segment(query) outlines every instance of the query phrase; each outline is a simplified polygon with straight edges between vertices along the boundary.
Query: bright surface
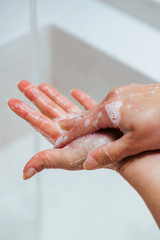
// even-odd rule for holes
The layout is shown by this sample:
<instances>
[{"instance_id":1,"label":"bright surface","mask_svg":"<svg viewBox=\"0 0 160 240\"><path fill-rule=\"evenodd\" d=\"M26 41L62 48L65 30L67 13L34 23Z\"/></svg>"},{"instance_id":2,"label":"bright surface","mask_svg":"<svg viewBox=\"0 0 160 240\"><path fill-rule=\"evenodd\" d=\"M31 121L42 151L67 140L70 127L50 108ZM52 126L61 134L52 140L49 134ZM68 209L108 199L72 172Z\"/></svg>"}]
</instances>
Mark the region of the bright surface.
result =
<instances>
[{"instance_id":1,"label":"bright surface","mask_svg":"<svg viewBox=\"0 0 160 240\"><path fill-rule=\"evenodd\" d=\"M105 4L100 1L92 0L83 0L79 1L69 0L68 1L62 0L57 0L53 1L49 0L46 1L38 0L38 18L39 26L47 24L55 24L68 31L104 52L143 74L151 78L156 81L160 81L160 49L159 45L160 39L160 32L157 30L135 19L124 13ZM27 2L21 1L19 0L11 1L10 6L7 1L2 0L0 3L0 31L2 35L0 39L0 43L3 44L12 39L22 35L29 30L29 14Z\"/></svg>"}]
</instances>

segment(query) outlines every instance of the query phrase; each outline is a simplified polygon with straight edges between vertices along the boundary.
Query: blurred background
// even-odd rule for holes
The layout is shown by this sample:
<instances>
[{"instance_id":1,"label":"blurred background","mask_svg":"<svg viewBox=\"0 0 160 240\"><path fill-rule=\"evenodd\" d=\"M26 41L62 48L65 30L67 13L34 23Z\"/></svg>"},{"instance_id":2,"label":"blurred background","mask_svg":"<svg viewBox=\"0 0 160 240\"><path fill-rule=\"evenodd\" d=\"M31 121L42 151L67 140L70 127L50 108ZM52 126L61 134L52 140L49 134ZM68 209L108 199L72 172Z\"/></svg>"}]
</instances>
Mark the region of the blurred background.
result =
<instances>
[{"instance_id":1,"label":"blurred background","mask_svg":"<svg viewBox=\"0 0 160 240\"><path fill-rule=\"evenodd\" d=\"M41 137L26 123L11 112L6 103L7 98L15 97L28 102L17 89L16 83L23 79L29 80L36 84L43 82L48 82L71 99L69 95L70 89L79 88L85 91L98 101L102 100L112 88L134 82L143 83L160 82L160 0L151 1L147 0L48 0L13 0L0 0L0 131L0 240L45 240L70 240L74 239L79 240L90 239L94 240L113 239L123 240L142 239L159 239L159 231L149 211L140 197L122 177L110 170L99 170L91 172L83 171L71 172L60 170L50 170L44 171L28 181L22 181L22 173L24 164L37 152L52 147L46 140Z\"/></svg>"}]
</instances>

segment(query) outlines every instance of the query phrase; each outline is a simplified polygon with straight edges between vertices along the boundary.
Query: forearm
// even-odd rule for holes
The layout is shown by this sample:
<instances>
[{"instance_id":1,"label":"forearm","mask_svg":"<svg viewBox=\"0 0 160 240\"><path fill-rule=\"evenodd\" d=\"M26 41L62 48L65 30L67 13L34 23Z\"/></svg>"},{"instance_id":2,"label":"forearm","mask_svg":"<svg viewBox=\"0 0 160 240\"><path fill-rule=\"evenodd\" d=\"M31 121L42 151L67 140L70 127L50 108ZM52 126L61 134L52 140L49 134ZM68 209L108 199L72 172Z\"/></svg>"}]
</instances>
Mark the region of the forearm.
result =
<instances>
[{"instance_id":1,"label":"forearm","mask_svg":"<svg viewBox=\"0 0 160 240\"><path fill-rule=\"evenodd\" d=\"M156 151L158 152L141 154L131 160L126 162L121 168L120 173L125 180L138 192L143 199L150 210L153 216L159 227L160 229L160 151Z\"/></svg>"}]
</instances>

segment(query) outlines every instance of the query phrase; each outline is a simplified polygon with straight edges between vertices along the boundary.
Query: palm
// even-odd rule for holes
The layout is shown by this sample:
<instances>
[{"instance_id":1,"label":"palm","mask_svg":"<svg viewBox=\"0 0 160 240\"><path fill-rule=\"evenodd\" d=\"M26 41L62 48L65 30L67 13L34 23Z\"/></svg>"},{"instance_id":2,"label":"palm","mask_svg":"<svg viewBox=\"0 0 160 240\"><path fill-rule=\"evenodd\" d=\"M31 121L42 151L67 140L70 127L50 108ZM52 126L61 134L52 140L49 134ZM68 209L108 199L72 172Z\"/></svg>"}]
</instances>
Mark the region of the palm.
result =
<instances>
[{"instance_id":1,"label":"palm","mask_svg":"<svg viewBox=\"0 0 160 240\"><path fill-rule=\"evenodd\" d=\"M34 110L24 103L16 99L11 99L8 103L10 107L14 112L27 121L38 131L44 136L53 144L62 134L62 132L57 122L63 118L69 118L71 114L73 115L80 114L81 110L69 100L56 90L47 84L42 84L37 88L30 83L26 81L21 81L18 86L20 90L24 93L26 97L33 101L35 105L39 108L40 112ZM35 155L26 165L24 169L24 174L27 169L32 168L39 172L45 168L61 168L71 170L79 170L83 169L83 164L88 155L89 152L102 145L108 143L116 138L116 134L108 130L104 130L104 131L89 135L79 139L73 142L69 145L64 148L60 149L54 149L46 150ZM88 109L96 104L93 100L89 98L86 94L76 89L73 94L76 99L87 109ZM26 175L25 178L28 178L32 176Z\"/></svg>"}]
</instances>

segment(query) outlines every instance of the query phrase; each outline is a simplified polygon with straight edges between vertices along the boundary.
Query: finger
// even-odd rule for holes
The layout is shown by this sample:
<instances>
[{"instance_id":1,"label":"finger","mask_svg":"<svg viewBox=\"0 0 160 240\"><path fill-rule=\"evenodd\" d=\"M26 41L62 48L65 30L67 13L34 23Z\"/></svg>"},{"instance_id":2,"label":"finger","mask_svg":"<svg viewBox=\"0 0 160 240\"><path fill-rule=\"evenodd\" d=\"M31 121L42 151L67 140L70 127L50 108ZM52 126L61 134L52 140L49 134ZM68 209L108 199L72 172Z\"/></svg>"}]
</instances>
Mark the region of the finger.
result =
<instances>
[{"instance_id":1,"label":"finger","mask_svg":"<svg viewBox=\"0 0 160 240\"><path fill-rule=\"evenodd\" d=\"M57 90L48 84L44 83L41 84L37 87L44 93L53 101L65 111L68 113L73 113L82 112L80 108L79 108L67 98Z\"/></svg>"},{"instance_id":2,"label":"finger","mask_svg":"<svg viewBox=\"0 0 160 240\"><path fill-rule=\"evenodd\" d=\"M63 119L59 121L59 126L64 130L65 130L69 131L78 121L82 119L83 114L79 114L79 116L69 119Z\"/></svg>"},{"instance_id":3,"label":"finger","mask_svg":"<svg viewBox=\"0 0 160 240\"><path fill-rule=\"evenodd\" d=\"M61 135L60 130L57 124L53 122L53 121L44 115L36 111L28 106L28 105L21 101L16 99L10 99L8 102L9 107L18 115L25 120L30 124L53 144L57 138Z\"/></svg>"},{"instance_id":4,"label":"finger","mask_svg":"<svg viewBox=\"0 0 160 240\"><path fill-rule=\"evenodd\" d=\"M95 101L89 96L84 92L78 89L75 89L71 91L71 95L87 110L88 110L97 105L96 101Z\"/></svg>"},{"instance_id":5,"label":"finger","mask_svg":"<svg viewBox=\"0 0 160 240\"><path fill-rule=\"evenodd\" d=\"M82 170L83 168L83 164L86 158L86 157L78 159L75 153L69 149L52 149L50 150L46 150L41 152L37 154L28 162L24 168L23 175L24 180L28 179L34 175L38 172L42 171L44 169L48 169L52 168L56 169L77 170Z\"/></svg>"},{"instance_id":6,"label":"finger","mask_svg":"<svg viewBox=\"0 0 160 240\"><path fill-rule=\"evenodd\" d=\"M18 84L18 88L23 92L25 96L35 104L43 114L52 119L55 118L60 118L67 117L67 115L65 111L58 106L49 98L35 86L29 82L25 80L23 80Z\"/></svg>"},{"instance_id":7,"label":"finger","mask_svg":"<svg viewBox=\"0 0 160 240\"><path fill-rule=\"evenodd\" d=\"M56 147L63 147L67 144L76 139L82 136L85 136L94 132L95 132L100 129L109 128L119 128L119 126L121 119L121 114L120 109L123 103L119 100L115 101L112 100L112 101L105 103L102 105L96 106L97 109L90 114L89 116L85 117L80 117L83 118L79 120L68 132L63 135L58 139L57 140L55 144Z\"/></svg>"},{"instance_id":8,"label":"finger","mask_svg":"<svg viewBox=\"0 0 160 240\"><path fill-rule=\"evenodd\" d=\"M124 135L124 136L117 140L107 145L106 144L97 148L89 154L83 166L87 170L91 170L104 167L108 165L113 164L120 161L125 158L132 155L136 154L135 149L133 146L127 135Z\"/></svg>"},{"instance_id":9,"label":"finger","mask_svg":"<svg viewBox=\"0 0 160 240\"><path fill-rule=\"evenodd\" d=\"M87 110L91 109L91 108L96 106L97 104L94 100L89 97L86 93L78 89L76 89L71 91L71 95ZM61 126L64 130L70 130L74 125L74 124L82 118L80 113L77 117L70 119L64 119L59 122ZM87 116L87 113L84 115Z\"/></svg>"}]
</instances>

